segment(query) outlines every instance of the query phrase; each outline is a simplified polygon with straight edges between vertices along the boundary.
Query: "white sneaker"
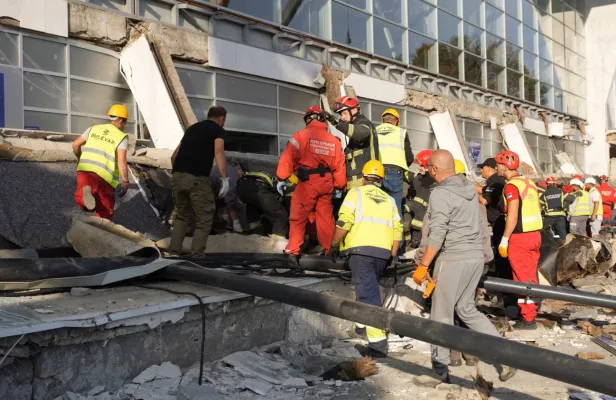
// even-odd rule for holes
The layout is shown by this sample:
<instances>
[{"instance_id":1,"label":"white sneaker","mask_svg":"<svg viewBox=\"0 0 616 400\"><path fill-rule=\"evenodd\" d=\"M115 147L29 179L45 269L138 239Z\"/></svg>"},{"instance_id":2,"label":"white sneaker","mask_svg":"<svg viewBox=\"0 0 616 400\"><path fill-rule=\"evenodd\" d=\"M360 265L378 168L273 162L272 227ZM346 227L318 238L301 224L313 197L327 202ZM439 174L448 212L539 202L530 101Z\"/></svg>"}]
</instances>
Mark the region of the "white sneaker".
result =
<instances>
[{"instance_id":1,"label":"white sneaker","mask_svg":"<svg viewBox=\"0 0 616 400\"><path fill-rule=\"evenodd\" d=\"M82 188L82 200L84 205L87 210L92 211L96 208L96 202L94 197L93 196L92 191L90 186L86 186Z\"/></svg>"}]
</instances>

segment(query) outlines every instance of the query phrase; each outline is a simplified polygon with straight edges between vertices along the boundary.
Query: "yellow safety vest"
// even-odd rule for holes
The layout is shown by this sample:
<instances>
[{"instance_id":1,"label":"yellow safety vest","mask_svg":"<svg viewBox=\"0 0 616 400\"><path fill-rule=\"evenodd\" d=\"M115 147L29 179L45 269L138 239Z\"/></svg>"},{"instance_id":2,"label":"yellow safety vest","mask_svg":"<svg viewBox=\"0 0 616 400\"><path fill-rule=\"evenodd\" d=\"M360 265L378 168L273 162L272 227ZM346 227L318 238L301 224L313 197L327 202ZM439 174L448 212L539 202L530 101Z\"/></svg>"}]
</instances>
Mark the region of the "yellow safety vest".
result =
<instances>
[{"instance_id":1,"label":"yellow safety vest","mask_svg":"<svg viewBox=\"0 0 616 400\"><path fill-rule=\"evenodd\" d=\"M577 200L573 212L570 214L573 216L584 216L588 217L591 215L592 211L590 203L590 197L589 193L584 190L578 191L582 195L577 196Z\"/></svg>"},{"instance_id":2,"label":"yellow safety vest","mask_svg":"<svg viewBox=\"0 0 616 400\"><path fill-rule=\"evenodd\" d=\"M603 203L601 193L599 193L599 207L597 212L597 216L603 216ZM598 191L596 187L592 187L589 191L589 196L590 214L591 216L594 209L594 202L591 203L590 196L590 194L594 192L594 191Z\"/></svg>"},{"instance_id":3,"label":"yellow safety vest","mask_svg":"<svg viewBox=\"0 0 616 400\"><path fill-rule=\"evenodd\" d=\"M274 185L272 177L266 173L262 172L246 172L243 177L256 179L273 187Z\"/></svg>"},{"instance_id":4,"label":"yellow safety vest","mask_svg":"<svg viewBox=\"0 0 616 400\"><path fill-rule=\"evenodd\" d=\"M520 196L520 206L518 220L519 220L513 233L524 233L542 230L543 226L538 190L534 183L527 178L521 176L517 176L509 180L508 184L512 184L518 189ZM506 205L507 200L503 190L503 197Z\"/></svg>"},{"instance_id":5,"label":"yellow safety vest","mask_svg":"<svg viewBox=\"0 0 616 400\"><path fill-rule=\"evenodd\" d=\"M403 228L395 203L391 197L380 188L371 184L354 188L347 194L339 211L337 226L348 231L341 245L342 254L361 254L383 259L388 259L391 255L394 240L402 240Z\"/></svg>"},{"instance_id":6,"label":"yellow safety vest","mask_svg":"<svg viewBox=\"0 0 616 400\"><path fill-rule=\"evenodd\" d=\"M108 183L115 189L119 182L119 171L116 158L116 151L121 142L127 135L116 127L110 124L95 125L91 127L88 138L82 149L82 153L77 167L77 171L92 172L96 174Z\"/></svg>"},{"instance_id":7,"label":"yellow safety vest","mask_svg":"<svg viewBox=\"0 0 616 400\"><path fill-rule=\"evenodd\" d=\"M376 131L378 136L379 148L379 157L381 162L385 165L396 165L404 170L408 170L408 167L406 163L405 151L404 151L406 135L406 130L389 123L384 123L376 127Z\"/></svg>"}]
</instances>

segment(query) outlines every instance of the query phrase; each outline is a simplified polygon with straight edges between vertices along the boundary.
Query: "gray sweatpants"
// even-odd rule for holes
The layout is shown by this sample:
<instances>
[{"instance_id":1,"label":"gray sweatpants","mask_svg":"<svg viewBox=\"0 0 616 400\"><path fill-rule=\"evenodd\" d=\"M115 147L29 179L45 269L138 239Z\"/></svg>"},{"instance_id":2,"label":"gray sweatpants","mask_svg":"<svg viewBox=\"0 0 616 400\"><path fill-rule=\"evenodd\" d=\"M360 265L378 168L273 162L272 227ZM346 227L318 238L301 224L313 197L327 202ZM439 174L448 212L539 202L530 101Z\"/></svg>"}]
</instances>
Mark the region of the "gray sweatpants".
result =
<instances>
[{"instance_id":1,"label":"gray sweatpants","mask_svg":"<svg viewBox=\"0 0 616 400\"><path fill-rule=\"evenodd\" d=\"M472 330L495 336L500 336L497 330L485 315L478 311L475 305L475 295L478 283L482 273L484 264L483 257L461 261L446 261L436 260L434 273L437 283L432 296L432 303L430 319L438 322L454 325L454 311L458 314L459 318ZM446 348L432 345L431 347L433 370L440 375L448 372L448 365L450 361L450 350Z\"/></svg>"},{"instance_id":2,"label":"gray sweatpants","mask_svg":"<svg viewBox=\"0 0 616 400\"><path fill-rule=\"evenodd\" d=\"M572 216L570 220L570 233L583 236L587 236L587 223L589 219L587 216Z\"/></svg>"}]
</instances>

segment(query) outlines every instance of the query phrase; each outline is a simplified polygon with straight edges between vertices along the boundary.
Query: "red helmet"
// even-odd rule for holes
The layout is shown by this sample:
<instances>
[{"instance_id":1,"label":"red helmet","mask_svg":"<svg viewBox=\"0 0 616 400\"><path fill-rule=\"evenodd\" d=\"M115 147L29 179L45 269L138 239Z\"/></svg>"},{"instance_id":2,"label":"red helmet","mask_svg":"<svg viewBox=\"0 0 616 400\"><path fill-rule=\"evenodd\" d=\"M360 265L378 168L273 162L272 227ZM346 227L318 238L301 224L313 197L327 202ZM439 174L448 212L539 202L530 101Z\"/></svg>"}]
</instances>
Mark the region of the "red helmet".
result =
<instances>
[{"instance_id":1,"label":"red helmet","mask_svg":"<svg viewBox=\"0 0 616 400\"><path fill-rule=\"evenodd\" d=\"M426 168L428 166L428 162L433 152L434 151L430 149L426 149L421 151L417 154L416 159L420 165Z\"/></svg>"},{"instance_id":2,"label":"red helmet","mask_svg":"<svg viewBox=\"0 0 616 400\"><path fill-rule=\"evenodd\" d=\"M515 170L519 168L520 162L519 156L514 152L509 150L505 150L498 153L495 158L496 163L504 165L511 170Z\"/></svg>"},{"instance_id":3,"label":"red helmet","mask_svg":"<svg viewBox=\"0 0 616 400\"><path fill-rule=\"evenodd\" d=\"M606 175L602 175L600 178L601 181L607 181L608 179L608 177Z\"/></svg>"},{"instance_id":4,"label":"red helmet","mask_svg":"<svg viewBox=\"0 0 616 400\"><path fill-rule=\"evenodd\" d=\"M346 96L342 96L333 106L333 111L339 114L343 111L352 109L361 107L360 106L358 100L355 98Z\"/></svg>"},{"instance_id":5,"label":"red helmet","mask_svg":"<svg viewBox=\"0 0 616 400\"><path fill-rule=\"evenodd\" d=\"M562 189L563 193L571 193L572 191L572 189L570 185L563 185Z\"/></svg>"},{"instance_id":6,"label":"red helmet","mask_svg":"<svg viewBox=\"0 0 616 400\"><path fill-rule=\"evenodd\" d=\"M556 183L556 179L553 177L549 177L546 179L546 183L549 184L554 184Z\"/></svg>"},{"instance_id":7,"label":"red helmet","mask_svg":"<svg viewBox=\"0 0 616 400\"><path fill-rule=\"evenodd\" d=\"M545 182L540 182L536 185L544 189L547 189L547 183Z\"/></svg>"},{"instance_id":8,"label":"red helmet","mask_svg":"<svg viewBox=\"0 0 616 400\"><path fill-rule=\"evenodd\" d=\"M582 175L581 175L578 174L574 175L572 179L577 179L581 181L583 181L583 179Z\"/></svg>"},{"instance_id":9,"label":"red helmet","mask_svg":"<svg viewBox=\"0 0 616 400\"><path fill-rule=\"evenodd\" d=\"M317 106L311 106L311 107L307 109L304 116L304 120L306 124L307 124L313 120L316 119L321 122L325 122L325 114L323 110L319 107Z\"/></svg>"}]
</instances>

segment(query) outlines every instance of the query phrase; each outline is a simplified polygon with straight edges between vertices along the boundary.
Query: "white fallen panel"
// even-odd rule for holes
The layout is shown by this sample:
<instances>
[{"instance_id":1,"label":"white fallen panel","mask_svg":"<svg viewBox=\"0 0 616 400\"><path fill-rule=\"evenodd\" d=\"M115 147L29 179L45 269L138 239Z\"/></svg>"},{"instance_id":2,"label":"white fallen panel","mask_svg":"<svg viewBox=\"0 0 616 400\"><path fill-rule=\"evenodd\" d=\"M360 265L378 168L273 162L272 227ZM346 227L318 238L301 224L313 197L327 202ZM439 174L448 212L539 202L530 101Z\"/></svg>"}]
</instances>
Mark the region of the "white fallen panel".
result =
<instances>
[{"instance_id":1,"label":"white fallen panel","mask_svg":"<svg viewBox=\"0 0 616 400\"><path fill-rule=\"evenodd\" d=\"M19 21L19 26L22 28L64 37L68 37L68 7L67 0L0 0L0 17L9 17Z\"/></svg>"},{"instance_id":2,"label":"white fallen panel","mask_svg":"<svg viewBox=\"0 0 616 400\"><path fill-rule=\"evenodd\" d=\"M353 87L357 96L363 98L385 102L385 103L396 104L406 100L406 88L402 85L356 73L352 73L344 79L344 85Z\"/></svg>"},{"instance_id":3,"label":"white fallen panel","mask_svg":"<svg viewBox=\"0 0 616 400\"><path fill-rule=\"evenodd\" d=\"M545 122L541 120L535 119L528 117L527 116L524 120L524 129L541 135L547 135L546 129Z\"/></svg>"},{"instance_id":4,"label":"white fallen panel","mask_svg":"<svg viewBox=\"0 0 616 400\"><path fill-rule=\"evenodd\" d=\"M556 154L560 167L561 172L565 174L571 174L569 175L579 174L583 174L583 173L567 153L563 152L560 152Z\"/></svg>"},{"instance_id":5,"label":"white fallen panel","mask_svg":"<svg viewBox=\"0 0 616 400\"><path fill-rule=\"evenodd\" d=\"M162 74L146 36L142 36L134 42L122 50L120 57L121 71L136 101L143 116L155 146L159 148L175 149L183 137L184 129Z\"/></svg>"},{"instance_id":6,"label":"white fallen panel","mask_svg":"<svg viewBox=\"0 0 616 400\"><path fill-rule=\"evenodd\" d=\"M564 124L559 122L550 122L548 126L550 136L563 137L564 135Z\"/></svg>"},{"instance_id":7,"label":"white fallen panel","mask_svg":"<svg viewBox=\"0 0 616 400\"><path fill-rule=\"evenodd\" d=\"M532 167L536 173L540 173L540 169L535 164L526 140L524 136L520 131L517 125L513 123L511 123L500 128L503 138L509 150L516 152L520 156L520 161L526 163Z\"/></svg>"},{"instance_id":8,"label":"white fallen panel","mask_svg":"<svg viewBox=\"0 0 616 400\"><path fill-rule=\"evenodd\" d=\"M430 114L429 118L436 138L439 149L447 150L452 154L455 159L461 160L464 164L467 171L471 171L474 169L469 167L467 159L468 155L465 149L464 143L461 143L460 138L456 131L449 111L437 113L437 112Z\"/></svg>"}]
</instances>

